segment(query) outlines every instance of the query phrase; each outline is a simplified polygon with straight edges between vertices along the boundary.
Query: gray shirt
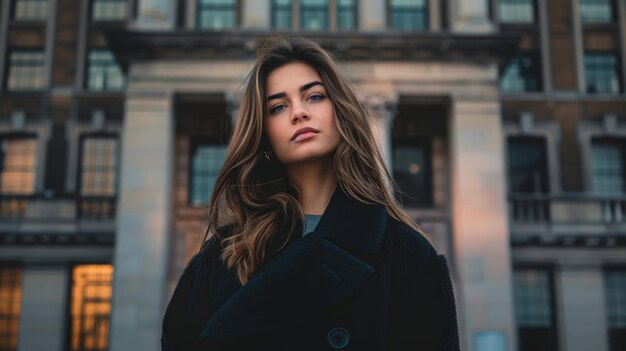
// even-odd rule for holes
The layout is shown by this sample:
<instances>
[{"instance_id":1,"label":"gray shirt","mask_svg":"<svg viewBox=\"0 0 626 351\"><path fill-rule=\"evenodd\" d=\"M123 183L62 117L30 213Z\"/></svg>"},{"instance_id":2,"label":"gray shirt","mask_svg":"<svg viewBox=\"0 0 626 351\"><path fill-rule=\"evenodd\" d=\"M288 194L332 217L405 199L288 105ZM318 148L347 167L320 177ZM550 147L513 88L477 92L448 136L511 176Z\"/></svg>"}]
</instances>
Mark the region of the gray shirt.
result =
<instances>
[{"instance_id":1,"label":"gray shirt","mask_svg":"<svg viewBox=\"0 0 626 351\"><path fill-rule=\"evenodd\" d=\"M305 214L305 227L303 231L303 236L314 231L322 215L309 214Z\"/></svg>"}]
</instances>

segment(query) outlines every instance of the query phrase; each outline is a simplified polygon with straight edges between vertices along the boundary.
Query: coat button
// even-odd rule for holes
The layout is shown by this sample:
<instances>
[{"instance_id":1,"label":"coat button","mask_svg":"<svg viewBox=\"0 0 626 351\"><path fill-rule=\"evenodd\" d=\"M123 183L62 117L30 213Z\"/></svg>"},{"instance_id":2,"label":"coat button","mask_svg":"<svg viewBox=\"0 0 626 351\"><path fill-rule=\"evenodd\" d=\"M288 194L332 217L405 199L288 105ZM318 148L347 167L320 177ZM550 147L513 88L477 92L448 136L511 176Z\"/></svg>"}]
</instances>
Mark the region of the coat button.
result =
<instances>
[{"instance_id":1,"label":"coat button","mask_svg":"<svg viewBox=\"0 0 626 351\"><path fill-rule=\"evenodd\" d=\"M347 330L343 328L335 327L328 332L327 338L329 343L333 348L338 349L342 349L348 344L349 340L349 334Z\"/></svg>"}]
</instances>

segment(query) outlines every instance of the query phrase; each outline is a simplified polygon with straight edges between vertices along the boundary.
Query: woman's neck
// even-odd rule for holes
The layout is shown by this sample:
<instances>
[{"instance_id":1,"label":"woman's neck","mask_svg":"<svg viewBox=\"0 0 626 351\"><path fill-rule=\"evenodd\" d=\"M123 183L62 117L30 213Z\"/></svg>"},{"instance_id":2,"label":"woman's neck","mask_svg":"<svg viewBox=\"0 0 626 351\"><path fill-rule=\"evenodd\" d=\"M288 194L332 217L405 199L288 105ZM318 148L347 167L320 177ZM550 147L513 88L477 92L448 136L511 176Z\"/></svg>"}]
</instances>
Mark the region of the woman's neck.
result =
<instances>
[{"instance_id":1,"label":"woman's neck","mask_svg":"<svg viewBox=\"0 0 626 351\"><path fill-rule=\"evenodd\" d=\"M302 206L305 214L323 214L337 186L337 180L332 157L326 157L326 158L289 166L287 171L289 179L296 179L301 189L303 200Z\"/></svg>"}]
</instances>

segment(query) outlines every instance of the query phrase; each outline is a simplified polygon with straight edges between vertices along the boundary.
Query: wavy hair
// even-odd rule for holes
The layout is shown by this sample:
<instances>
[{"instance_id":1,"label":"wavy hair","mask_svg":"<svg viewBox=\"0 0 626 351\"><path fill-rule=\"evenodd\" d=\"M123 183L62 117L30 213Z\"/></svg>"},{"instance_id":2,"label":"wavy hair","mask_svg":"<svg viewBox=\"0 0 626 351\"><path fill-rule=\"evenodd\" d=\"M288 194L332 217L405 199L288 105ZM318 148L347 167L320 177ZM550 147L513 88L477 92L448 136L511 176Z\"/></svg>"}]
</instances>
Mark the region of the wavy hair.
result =
<instances>
[{"instance_id":1,"label":"wavy hair","mask_svg":"<svg viewBox=\"0 0 626 351\"><path fill-rule=\"evenodd\" d=\"M384 205L389 215L425 235L406 213L393 194L399 191L386 167L370 126L373 116L371 109L367 103L359 101L354 87L350 81L338 68L332 56L312 40L300 37L277 37L267 39L258 46L256 61L243 83L245 87L236 121L228 144L224 163L217 177L212 195L206 207L206 229L200 251L204 248L211 234L217 236L222 246L221 258L231 270L234 266L240 283L245 284L258 268L272 255L278 252L291 241L301 236L304 219L301 194L297 183L291 183L287 178L286 166L274 157L270 160L263 156L263 151L271 151L270 144L263 127L266 116L266 80L271 71L285 64L296 61L306 63L317 71L332 103L335 115L335 122L341 137L333 159L338 184L349 196L359 201Z\"/></svg>"}]
</instances>

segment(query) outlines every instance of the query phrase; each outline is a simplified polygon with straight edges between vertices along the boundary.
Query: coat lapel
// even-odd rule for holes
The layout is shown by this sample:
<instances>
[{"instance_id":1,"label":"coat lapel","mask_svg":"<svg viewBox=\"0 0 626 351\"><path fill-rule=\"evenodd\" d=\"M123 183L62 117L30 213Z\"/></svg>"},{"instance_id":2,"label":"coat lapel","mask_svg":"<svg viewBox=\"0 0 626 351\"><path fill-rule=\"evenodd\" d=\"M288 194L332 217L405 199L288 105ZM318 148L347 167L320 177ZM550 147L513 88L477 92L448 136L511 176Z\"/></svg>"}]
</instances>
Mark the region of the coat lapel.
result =
<instances>
[{"instance_id":1,"label":"coat lapel","mask_svg":"<svg viewBox=\"0 0 626 351\"><path fill-rule=\"evenodd\" d=\"M258 270L245 285L240 288L215 312L205 325L200 335L201 339L205 341L223 337L233 337L259 333L282 327L303 323L355 292L366 278L374 272L376 253L380 250L387 219L385 206L376 204L365 204L349 197L338 184L314 232L294 241Z\"/></svg>"}]
</instances>

